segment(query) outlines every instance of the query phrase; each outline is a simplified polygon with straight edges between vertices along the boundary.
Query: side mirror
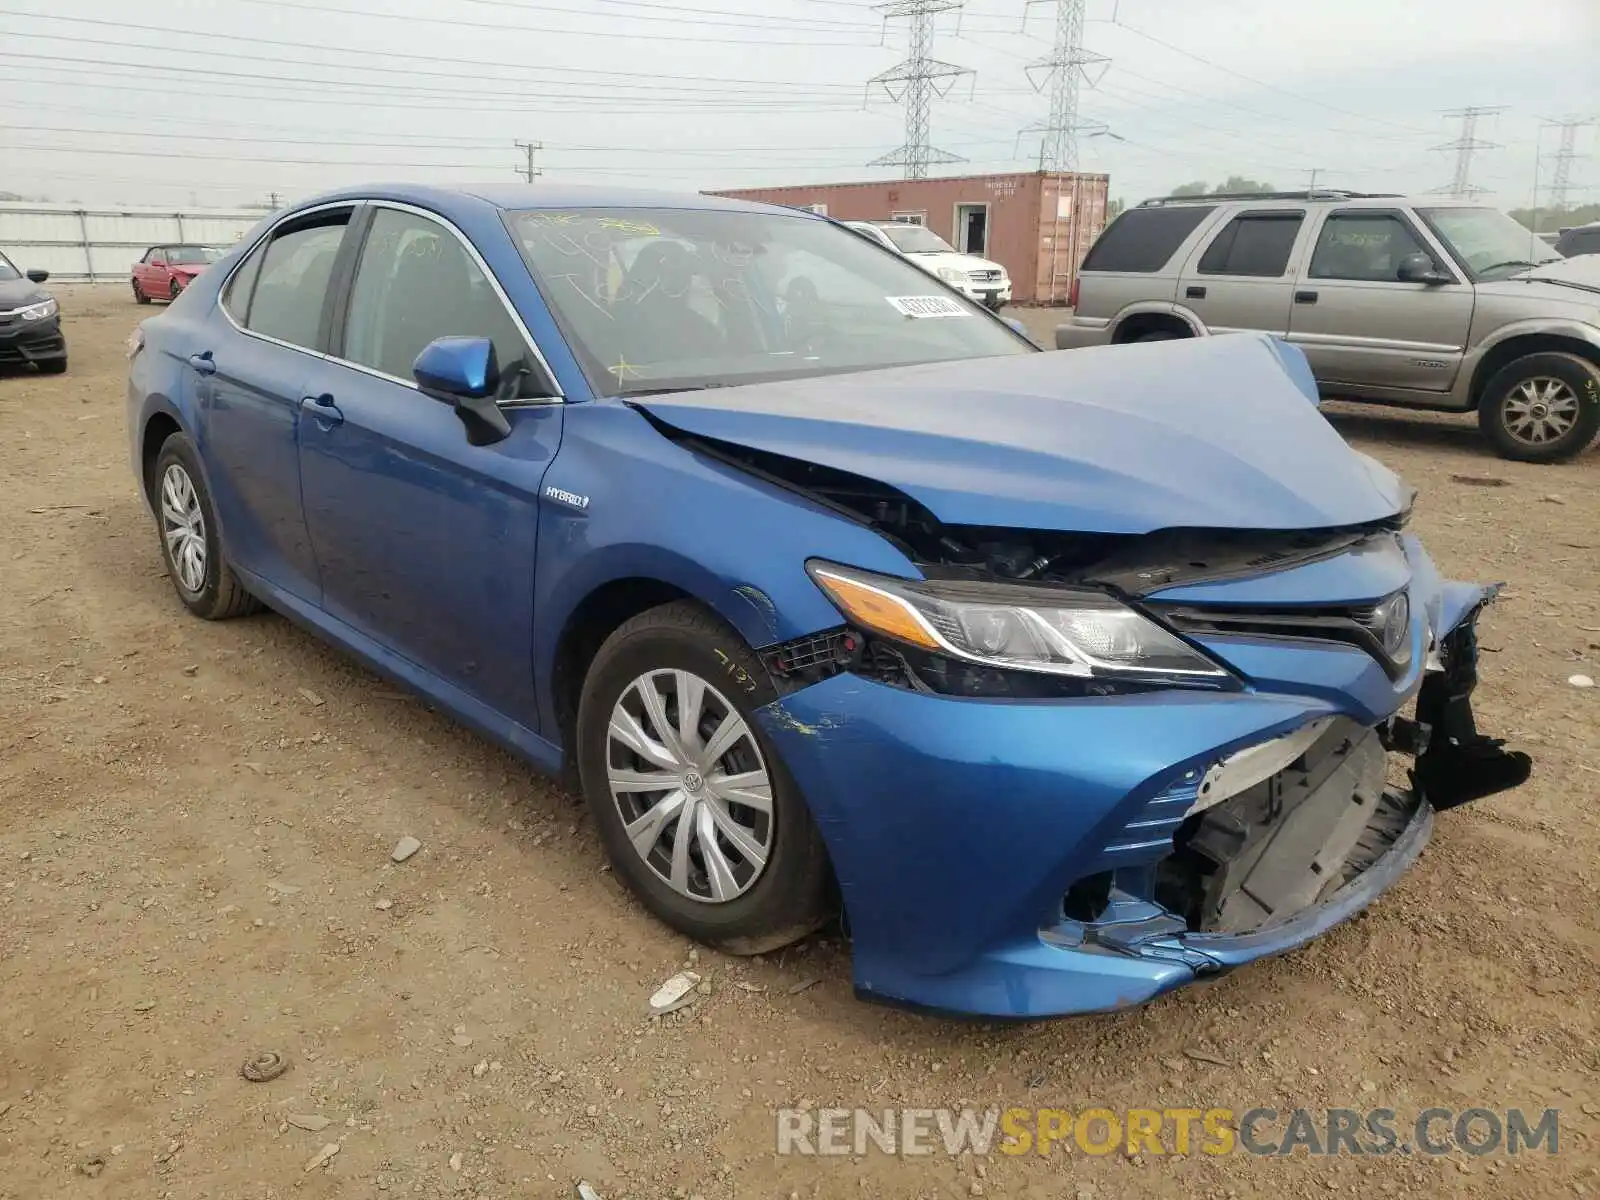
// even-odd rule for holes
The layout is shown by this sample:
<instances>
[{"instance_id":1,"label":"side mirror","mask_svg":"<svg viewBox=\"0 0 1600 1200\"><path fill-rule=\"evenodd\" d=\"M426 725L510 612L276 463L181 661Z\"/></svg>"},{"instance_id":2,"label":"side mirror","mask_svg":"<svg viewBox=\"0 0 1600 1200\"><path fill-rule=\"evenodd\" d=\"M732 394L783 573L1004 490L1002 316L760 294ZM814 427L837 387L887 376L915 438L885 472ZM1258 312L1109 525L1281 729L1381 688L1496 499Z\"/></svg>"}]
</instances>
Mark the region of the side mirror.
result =
<instances>
[{"instance_id":1,"label":"side mirror","mask_svg":"<svg viewBox=\"0 0 1600 1200\"><path fill-rule=\"evenodd\" d=\"M509 436L511 426L495 400L501 378L494 345L489 339L478 337L442 337L427 345L413 363L413 374L423 394L452 406L466 430L469 443L476 446L493 444Z\"/></svg>"},{"instance_id":2,"label":"side mirror","mask_svg":"<svg viewBox=\"0 0 1600 1200\"><path fill-rule=\"evenodd\" d=\"M1452 277L1438 268L1429 254L1418 252L1407 256L1400 262L1396 277L1403 282L1418 283L1428 285L1437 285L1453 282Z\"/></svg>"},{"instance_id":3,"label":"side mirror","mask_svg":"<svg viewBox=\"0 0 1600 1200\"><path fill-rule=\"evenodd\" d=\"M46 270L36 269L31 269L26 272L26 277L32 282L41 284L47 281L50 273Z\"/></svg>"}]
</instances>

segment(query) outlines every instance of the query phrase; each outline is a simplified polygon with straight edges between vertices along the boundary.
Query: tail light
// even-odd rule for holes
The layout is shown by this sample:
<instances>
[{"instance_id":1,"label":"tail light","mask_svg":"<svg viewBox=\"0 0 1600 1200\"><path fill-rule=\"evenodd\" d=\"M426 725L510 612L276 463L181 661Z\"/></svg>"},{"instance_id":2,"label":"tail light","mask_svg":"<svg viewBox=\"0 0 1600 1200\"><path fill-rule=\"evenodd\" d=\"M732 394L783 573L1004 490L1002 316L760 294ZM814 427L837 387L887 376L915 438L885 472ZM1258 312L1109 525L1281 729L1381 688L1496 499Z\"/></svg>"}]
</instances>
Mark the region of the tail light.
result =
<instances>
[{"instance_id":1,"label":"tail light","mask_svg":"<svg viewBox=\"0 0 1600 1200\"><path fill-rule=\"evenodd\" d=\"M1069 288L1068 302L1068 306L1075 309L1079 303L1080 285L1081 279L1075 276Z\"/></svg>"}]
</instances>

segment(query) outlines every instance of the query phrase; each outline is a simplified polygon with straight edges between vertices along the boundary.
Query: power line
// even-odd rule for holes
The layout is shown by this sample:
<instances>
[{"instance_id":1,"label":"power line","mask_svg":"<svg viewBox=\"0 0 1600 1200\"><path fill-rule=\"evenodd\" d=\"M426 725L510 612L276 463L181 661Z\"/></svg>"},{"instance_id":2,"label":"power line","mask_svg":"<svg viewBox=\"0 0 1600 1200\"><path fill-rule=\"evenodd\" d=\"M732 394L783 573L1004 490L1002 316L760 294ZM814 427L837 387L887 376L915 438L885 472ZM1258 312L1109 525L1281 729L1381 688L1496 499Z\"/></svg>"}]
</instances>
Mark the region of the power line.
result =
<instances>
[{"instance_id":1,"label":"power line","mask_svg":"<svg viewBox=\"0 0 1600 1200\"><path fill-rule=\"evenodd\" d=\"M1025 127L1020 134L1041 133L1040 170L1058 171L1076 171L1078 162L1077 139L1080 132L1105 132L1105 127L1098 123L1084 124L1079 120L1078 101L1080 82L1094 86L1111 62L1107 57L1085 49L1083 42L1086 0L1025 0L1029 9L1035 3L1053 2L1056 6L1055 35L1051 54L1030 64L1025 70L1030 82L1041 92L1046 81L1050 83L1050 113L1046 122Z\"/></svg>"},{"instance_id":2,"label":"power line","mask_svg":"<svg viewBox=\"0 0 1600 1200\"><path fill-rule=\"evenodd\" d=\"M525 167L516 168L517 172L523 175L527 183L531 184L535 178L543 173L535 166L535 154L544 148L542 142L531 141L526 143L518 141L514 143L516 147L525 151L526 159Z\"/></svg>"},{"instance_id":3,"label":"power line","mask_svg":"<svg viewBox=\"0 0 1600 1200\"><path fill-rule=\"evenodd\" d=\"M1469 198L1488 189L1471 185L1470 174L1473 155L1479 150L1500 148L1498 144L1479 140L1475 135L1480 117L1504 111L1506 106L1470 106L1465 108L1446 112L1446 116L1459 118L1461 122L1461 133L1457 140L1432 148L1439 151L1452 150L1456 152L1456 162L1452 183L1445 188L1432 189L1437 192L1448 191L1453 198Z\"/></svg>"},{"instance_id":4,"label":"power line","mask_svg":"<svg viewBox=\"0 0 1600 1200\"><path fill-rule=\"evenodd\" d=\"M892 100L905 102L905 142L895 150L870 162L871 166L903 166L906 179L924 179L931 164L965 161L958 155L932 147L930 141L931 99L947 95L959 78L975 74L970 69L934 59L931 55L935 15L960 9L966 0L895 0L878 6L886 22L903 17L909 19L910 47L907 59L867 81L882 86Z\"/></svg>"},{"instance_id":5,"label":"power line","mask_svg":"<svg viewBox=\"0 0 1600 1200\"><path fill-rule=\"evenodd\" d=\"M1600 119L1590 116L1568 115L1562 118L1545 121L1540 128L1558 128L1561 132L1559 147L1553 156L1555 164L1549 191L1549 202L1551 208L1566 208L1570 187L1571 163L1581 156L1576 151L1577 130L1600 123Z\"/></svg>"}]
</instances>

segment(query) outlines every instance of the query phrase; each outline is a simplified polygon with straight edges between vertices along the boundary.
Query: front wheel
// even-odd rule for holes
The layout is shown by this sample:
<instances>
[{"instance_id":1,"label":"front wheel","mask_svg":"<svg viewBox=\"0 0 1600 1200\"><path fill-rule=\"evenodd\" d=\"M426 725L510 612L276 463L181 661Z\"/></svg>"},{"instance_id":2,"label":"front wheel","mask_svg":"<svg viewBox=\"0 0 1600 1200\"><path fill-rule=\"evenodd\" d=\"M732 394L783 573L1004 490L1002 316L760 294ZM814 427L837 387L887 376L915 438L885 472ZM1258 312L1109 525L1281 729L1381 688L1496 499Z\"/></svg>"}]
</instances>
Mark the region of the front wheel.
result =
<instances>
[{"instance_id":1,"label":"front wheel","mask_svg":"<svg viewBox=\"0 0 1600 1200\"><path fill-rule=\"evenodd\" d=\"M579 709L576 748L583 792L616 870L653 914L681 933L733 954L758 954L786 945L819 927L833 910L832 877L820 835L794 782L755 718L756 709L776 698L776 691L758 659L731 628L693 602L675 602L649 611L625 623L603 644L588 672Z\"/></svg>"},{"instance_id":2,"label":"front wheel","mask_svg":"<svg viewBox=\"0 0 1600 1200\"><path fill-rule=\"evenodd\" d=\"M163 555L174 587L187 609L206 620L218 620L245 615L260 608L259 602L249 594L224 558L216 515L193 445L183 433L172 433L160 448L150 484L152 504L161 535Z\"/></svg>"},{"instance_id":3,"label":"front wheel","mask_svg":"<svg viewBox=\"0 0 1600 1200\"><path fill-rule=\"evenodd\" d=\"M174 302L181 294L183 290L183 283L175 278L170 281L169 288L169 303Z\"/></svg>"},{"instance_id":4,"label":"front wheel","mask_svg":"<svg viewBox=\"0 0 1600 1200\"><path fill-rule=\"evenodd\" d=\"M1600 367L1578 356L1559 352L1543 352L1526 355L1510 363L1492 377L1481 396L1478 411L1480 428L1502 457L1519 461L1547 463L1569 459L1582 452L1600 431Z\"/></svg>"}]
</instances>

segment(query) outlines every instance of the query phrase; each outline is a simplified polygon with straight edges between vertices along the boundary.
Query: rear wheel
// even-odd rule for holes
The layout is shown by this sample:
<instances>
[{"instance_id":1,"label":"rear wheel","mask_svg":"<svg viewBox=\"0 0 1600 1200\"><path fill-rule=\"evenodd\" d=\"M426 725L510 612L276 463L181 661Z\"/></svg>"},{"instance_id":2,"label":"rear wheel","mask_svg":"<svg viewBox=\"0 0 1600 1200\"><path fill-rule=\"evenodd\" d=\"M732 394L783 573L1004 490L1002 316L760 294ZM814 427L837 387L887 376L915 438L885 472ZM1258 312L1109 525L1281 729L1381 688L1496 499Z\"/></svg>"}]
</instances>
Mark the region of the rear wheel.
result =
<instances>
[{"instance_id":1,"label":"rear wheel","mask_svg":"<svg viewBox=\"0 0 1600 1200\"><path fill-rule=\"evenodd\" d=\"M1140 335L1130 340L1137 343L1173 340L1179 340L1184 336L1169 330L1155 330Z\"/></svg>"},{"instance_id":2,"label":"rear wheel","mask_svg":"<svg viewBox=\"0 0 1600 1200\"><path fill-rule=\"evenodd\" d=\"M1502 457L1525 462L1553 462L1570 458L1582 452L1600 431L1600 367L1578 356L1559 352L1540 352L1518 358L1492 377L1481 396L1478 411L1480 428Z\"/></svg>"},{"instance_id":3,"label":"rear wheel","mask_svg":"<svg viewBox=\"0 0 1600 1200\"><path fill-rule=\"evenodd\" d=\"M247 592L224 557L215 513L193 445L183 433L172 433L161 446L150 482L151 498L161 536L163 554L173 586L188 610L205 619L218 620L241 616L258 610L262 605Z\"/></svg>"},{"instance_id":4,"label":"rear wheel","mask_svg":"<svg viewBox=\"0 0 1600 1200\"><path fill-rule=\"evenodd\" d=\"M150 297L145 294L138 281L135 279L132 283L132 291L137 304L143 305L147 305L152 302Z\"/></svg>"},{"instance_id":5,"label":"rear wheel","mask_svg":"<svg viewBox=\"0 0 1600 1200\"><path fill-rule=\"evenodd\" d=\"M755 718L755 711L777 697L763 666L733 630L693 602L676 602L646 612L622 625L601 647L587 675L578 714L576 748L584 795L618 873L657 918L690 937L732 953L756 954L790 943L820 926L833 911L832 877L820 835L795 784Z\"/></svg>"}]
</instances>

